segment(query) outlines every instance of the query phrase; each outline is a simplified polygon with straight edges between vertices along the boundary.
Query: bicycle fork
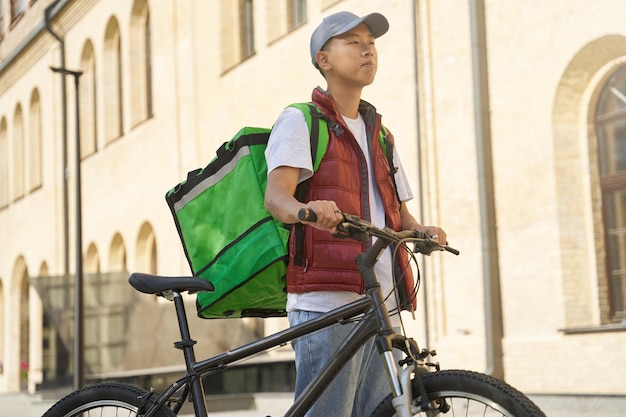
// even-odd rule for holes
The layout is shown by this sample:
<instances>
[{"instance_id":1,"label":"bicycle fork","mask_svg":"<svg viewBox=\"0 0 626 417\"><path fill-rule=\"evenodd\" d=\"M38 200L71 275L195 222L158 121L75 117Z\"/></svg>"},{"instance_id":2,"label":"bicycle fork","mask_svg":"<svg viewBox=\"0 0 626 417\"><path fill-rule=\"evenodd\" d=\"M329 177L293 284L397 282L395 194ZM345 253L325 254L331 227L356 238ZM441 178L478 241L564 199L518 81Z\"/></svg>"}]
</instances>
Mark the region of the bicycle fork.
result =
<instances>
[{"instance_id":1,"label":"bicycle fork","mask_svg":"<svg viewBox=\"0 0 626 417\"><path fill-rule=\"evenodd\" d=\"M399 417L411 417L410 410L411 412L412 388L410 383L411 367L408 367L401 370L400 375L398 372L393 355L391 351L384 351L381 355L390 384L393 398L392 399L392 403L396 412Z\"/></svg>"},{"instance_id":2,"label":"bicycle fork","mask_svg":"<svg viewBox=\"0 0 626 417\"><path fill-rule=\"evenodd\" d=\"M380 355L383 359L392 391L392 404L398 417L412 417L416 411L427 411L431 408L425 388L421 379L424 372L428 372L424 366L414 361L404 368L401 368L399 373L391 352L384 352ZM421 404L413 405L413 398L412 375L415 375L418 388L420 392Z\"/></svg>"},{"instance_id":3,"label":"bicycle fork","mask_svg":"<svg viewBox=\"0 0 626 417\"><path fill-rule=\"evenodd\" d=\"M413 372L413 367L407 367L402 370L399 377L399 381L402 387L402 392L399 396L395 396L392 400L392 404L396 412L399 417L409 417L413 415L412 410L412 396L411 375Z\"/></svg>"},{"instance_id":4,"label":"bicycle fork","mask_svg":"<svg viewBox=\"0 0 626 417\"><path fill-rule=\"evenodd\" d=\"M379 254L390 244L379 238L368 251L356 257L356 261L363 278L366 293L370 295L376 307L374 311L379 323L379 332L376 338L377 349L385 367L387 377L390 384L392 395L392 403L398 417L409 417L413 415L411 411L412 395L411 377L414 367L418 366L415 361L411 361L399 374L393 354L393 342L396 335L393 329L386 306L385 306L380 284L375 276L374 265ZM412 356L411 348L407 345L407 355Z\"/></svg>"}]
</instances>

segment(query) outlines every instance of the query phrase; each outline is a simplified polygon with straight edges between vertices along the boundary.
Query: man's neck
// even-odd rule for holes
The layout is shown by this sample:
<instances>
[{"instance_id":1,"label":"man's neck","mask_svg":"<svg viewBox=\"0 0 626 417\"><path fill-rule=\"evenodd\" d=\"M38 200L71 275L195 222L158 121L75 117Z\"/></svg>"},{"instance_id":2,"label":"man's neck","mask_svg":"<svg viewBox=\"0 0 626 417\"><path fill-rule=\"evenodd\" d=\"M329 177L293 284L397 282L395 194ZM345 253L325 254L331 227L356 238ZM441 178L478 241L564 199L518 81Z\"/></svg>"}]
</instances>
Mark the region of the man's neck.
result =
<instances>
[{"instance_id":1,"label":"man's neck","mask_svg":"<svg viewBox=\"0 0 626 417\"><path fill-rule=\"evenodd\" d=\"M357 118L361 95L361 89L333 88L329 86L327 91L333 98L336 104L338 110L342 115L353 119Z\"/></svg>"}]
</instances>

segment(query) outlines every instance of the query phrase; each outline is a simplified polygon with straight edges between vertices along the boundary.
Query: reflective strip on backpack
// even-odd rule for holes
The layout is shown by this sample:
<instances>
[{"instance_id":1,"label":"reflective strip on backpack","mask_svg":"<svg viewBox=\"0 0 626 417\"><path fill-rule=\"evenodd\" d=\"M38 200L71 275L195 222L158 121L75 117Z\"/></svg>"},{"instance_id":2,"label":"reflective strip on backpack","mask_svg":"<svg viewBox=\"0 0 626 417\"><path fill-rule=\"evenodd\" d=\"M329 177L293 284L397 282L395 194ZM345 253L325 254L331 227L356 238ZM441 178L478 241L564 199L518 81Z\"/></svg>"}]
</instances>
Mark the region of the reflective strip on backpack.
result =
<instances>
[{"instance_id":1,"label":"reflective strip on backpack","mask_svg":"<svg viewBox=\"0 0 626 417\"><path fill-rule=\"evenodd\" d=\"M186 204L195 198L205 190L213 186L220 181L236 167L240 159L250 155L250 150L248 146L242 146L228 163L223 166L214 174L200 182L192 189L178 200L173 207L176 212L184 208Z\"/></svg>"}]
</instances>

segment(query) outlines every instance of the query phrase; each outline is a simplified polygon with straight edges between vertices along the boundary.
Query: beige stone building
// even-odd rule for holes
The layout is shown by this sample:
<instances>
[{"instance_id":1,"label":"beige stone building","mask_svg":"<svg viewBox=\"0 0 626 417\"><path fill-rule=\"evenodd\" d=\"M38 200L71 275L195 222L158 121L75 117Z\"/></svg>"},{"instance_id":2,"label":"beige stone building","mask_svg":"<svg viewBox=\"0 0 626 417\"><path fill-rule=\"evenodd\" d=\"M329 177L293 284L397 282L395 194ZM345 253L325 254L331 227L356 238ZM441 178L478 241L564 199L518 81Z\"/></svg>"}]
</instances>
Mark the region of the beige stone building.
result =
<instances>
[{"instance_id":1,"label":"beige stone building","mask_svg":"<svg viewBox=\"0 0 626 417\"><path fill-rule=\"evenodd\" d=\"M269 126L288 103L308 100L312 88L324 81L309 62L308 42L311 31L324 15L343 9L360 14L379 10L390 20L390 32L378 40L379 70L376 83L365 90L363 98L375 104L396 137L415 195L409 207L426 223L443 225L461 256L438 254L420 260L423 295L414 321L407 317L407 326L423 345L437 350L442 367L492 372L528 394L626 395L626 201L626 3L622 0L493 0L479 1L457 0L0 0L0 392L35 391L59 383L71 383L73 371L73 289L76 270L82 266L85 285L85 358L87 379L159 373L181 362L171 344L178 338L170 304L133 292L125 280L129 270L184 275L189 270L164 195L191 170L207 164L217 147L244 125ZM200 342L200 354L216 353L286 324L280 320L192 320L194 335ZM82 72L79 77L53 72L50 67ZM80 166L77 170L77 140L80 144Z\"/></svg>"}]
</instances>

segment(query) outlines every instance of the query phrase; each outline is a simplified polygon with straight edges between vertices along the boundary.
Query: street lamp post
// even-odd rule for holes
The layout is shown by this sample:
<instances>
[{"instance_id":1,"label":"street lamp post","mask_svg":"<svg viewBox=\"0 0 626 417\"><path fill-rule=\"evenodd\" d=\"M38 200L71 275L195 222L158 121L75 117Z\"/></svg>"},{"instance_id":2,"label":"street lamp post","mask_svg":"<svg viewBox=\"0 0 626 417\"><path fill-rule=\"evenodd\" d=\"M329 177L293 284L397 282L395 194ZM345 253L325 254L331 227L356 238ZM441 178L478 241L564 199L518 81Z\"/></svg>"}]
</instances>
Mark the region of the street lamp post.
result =
<instances>
[{"instance_id":1,"label":"street lamp post","mask_svg":"<svg viewBox=\"0 0 626 417\"><path fill-rule=\"evenodd\" d=\"M74 352L74 389L79 389L84 386L85 381L84 358L83 290L82 238L82 219L81 186L81 163L79 93L79 79L83 71L74 71L63 68L50 67L52 71L61 74L65 76L70 75L74 77L75 91L75 106L76 152L75 156L76 160L76 255L75 290L75 311L74 315L75 319Z\"/></svg>"}]
</instances>

